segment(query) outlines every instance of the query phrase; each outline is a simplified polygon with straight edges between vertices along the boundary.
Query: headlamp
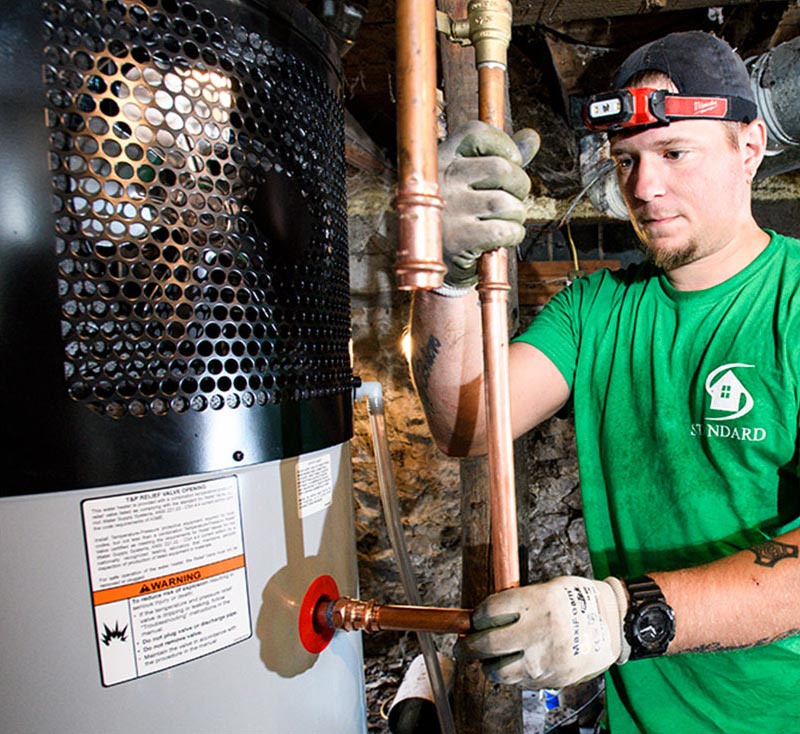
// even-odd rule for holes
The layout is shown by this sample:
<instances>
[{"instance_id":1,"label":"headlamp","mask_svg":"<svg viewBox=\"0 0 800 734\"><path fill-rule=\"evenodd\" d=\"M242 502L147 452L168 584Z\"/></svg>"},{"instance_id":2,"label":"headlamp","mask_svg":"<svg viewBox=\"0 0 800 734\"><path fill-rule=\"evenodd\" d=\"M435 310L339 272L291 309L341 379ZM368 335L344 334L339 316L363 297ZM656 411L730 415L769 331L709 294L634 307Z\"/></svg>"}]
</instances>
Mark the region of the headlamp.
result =
<instances>
[{"instance_id":1,"label":"headlamp","mask_svg":"<svg viewBox=\"0 0 800 734\"><path fill-rule=\"evenodd\" d=\"M753 118L752 103L737 97L707 96L700 97L675 94L665 90L644 87L624 89L601 93L580 101L580 123L594 132L616 132L629 129L668 125L672 120L685 119L708 119L749 121Z\"/></svg>"}]
</instances>

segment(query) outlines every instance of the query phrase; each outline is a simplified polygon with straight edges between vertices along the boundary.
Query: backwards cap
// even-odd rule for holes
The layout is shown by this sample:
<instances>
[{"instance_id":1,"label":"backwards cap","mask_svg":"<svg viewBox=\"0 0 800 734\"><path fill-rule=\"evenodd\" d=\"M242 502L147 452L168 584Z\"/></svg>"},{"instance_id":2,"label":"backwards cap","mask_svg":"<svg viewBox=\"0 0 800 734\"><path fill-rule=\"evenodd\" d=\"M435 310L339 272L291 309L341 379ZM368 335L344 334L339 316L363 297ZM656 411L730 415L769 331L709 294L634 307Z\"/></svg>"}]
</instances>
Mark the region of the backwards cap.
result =
<instances>
[{"instance_id":1,"label":"backwards cap","mask_svg":"<svg viewBox=\"0 0 800 734\"><path fill-rule=\"evenodd\" d=\"M631 54L618 69L613 80L613 88L624 89L633 77L641 72L656 71L666 74L675 85L680 95L695 97L713 96L730 97L734 102L726 119L750 123L758 114L748 71L741 57L723 40L703 31L689 31L673 33L643 46Z\"/></svg>"}]
</instances>

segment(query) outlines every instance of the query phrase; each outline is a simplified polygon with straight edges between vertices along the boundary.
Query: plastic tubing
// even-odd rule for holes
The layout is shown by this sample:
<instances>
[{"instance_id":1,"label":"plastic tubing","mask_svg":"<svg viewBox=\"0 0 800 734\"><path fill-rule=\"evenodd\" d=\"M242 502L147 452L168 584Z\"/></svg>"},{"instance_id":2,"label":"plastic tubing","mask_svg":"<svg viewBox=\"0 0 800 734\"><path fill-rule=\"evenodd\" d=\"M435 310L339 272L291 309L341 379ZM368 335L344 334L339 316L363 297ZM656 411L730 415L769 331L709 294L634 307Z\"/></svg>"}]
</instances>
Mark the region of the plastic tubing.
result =
<instances>
[{"instance_id":1,"label":"plastic tubing","mask_svg":"<svg viewBox=\"0 0 800 734\"><path fill-rule=\"evenodd\" d=\"M377 382L364 382L355 392L356 400L366 399L367 403L371 435L375 457L382 505L389 536L397 561L403 588L410 604L416 606L422 606L421 599L402 530L399 506L391 463L388 439L386 434L384 404L381 384ZM430 632L417 632L433 694L442 734L456 734L455 724L448 700L447 691L433 638Z\"/></svg>"}]
</instances>

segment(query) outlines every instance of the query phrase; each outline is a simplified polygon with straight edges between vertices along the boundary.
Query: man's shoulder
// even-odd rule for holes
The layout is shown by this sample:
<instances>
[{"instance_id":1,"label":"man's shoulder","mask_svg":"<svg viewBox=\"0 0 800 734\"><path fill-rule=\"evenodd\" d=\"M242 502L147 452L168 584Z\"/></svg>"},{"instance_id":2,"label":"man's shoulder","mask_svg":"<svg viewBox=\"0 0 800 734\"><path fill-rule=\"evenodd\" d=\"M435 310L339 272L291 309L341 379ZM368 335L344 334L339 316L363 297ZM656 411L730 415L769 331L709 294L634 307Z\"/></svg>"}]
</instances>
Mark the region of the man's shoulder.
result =
<instances>
[{"instance_id":1,"label":"man's shoulder","mask_svg":"<svg viewBox=\"0 0 800 734\"><path fill-rule=\"evenodd\" d=\"M765 230L771 235L773 243L786 248L787 256L788 256L794 259L800 259L800 239L792 236L774 232L770 230Z\"/></svg>"},{"instance_id":2,"label":"man's shoulder","mask_svg":"<svg viewBox=\"0 0 800 734\"><path fill-rule=\"evenodd\" d=\"M651 262L643 261L625 265L619 268L602 268L578 279L576 283L590 290L612 290L625 289L632 286L639 286L644 285L659 277L660 272Z\"/></svg>"},{"instance_id":3,"label":"man's shoulder","mask_svg":"<svg viewBox=\"0 0 800 734\"><path fill-rule=\"evenodd\" d=\"M781 280L791 282L800 281L800 238L782 234L769 230L765 230L771 236L770 248L776 256L773 260L779 267L772 267L773 273L777 273Z\"/></svg>"}]
</instances>

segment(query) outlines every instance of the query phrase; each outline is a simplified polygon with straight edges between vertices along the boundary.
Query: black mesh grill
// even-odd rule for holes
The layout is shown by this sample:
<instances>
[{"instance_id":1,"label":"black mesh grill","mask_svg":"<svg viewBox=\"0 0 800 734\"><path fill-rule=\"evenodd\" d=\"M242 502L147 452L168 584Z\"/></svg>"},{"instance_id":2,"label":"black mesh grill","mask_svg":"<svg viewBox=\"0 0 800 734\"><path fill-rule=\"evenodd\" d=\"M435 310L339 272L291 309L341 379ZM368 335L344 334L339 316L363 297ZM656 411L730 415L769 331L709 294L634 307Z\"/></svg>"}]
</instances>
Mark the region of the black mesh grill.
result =
<instances>
[{"instance_id":1,"label":"black mesh grill","mask_svg":"<svg viewBox=\"0 0 800 734\"><path fill-rule=\"evenodd\" d=\"M339 95L310 62L267 37L192 3L147 0L140 2L45 2L45 74L66 382L71 398L111 417L243 407L340 394L351 387L349 296L342 111Z\"/></svg>"}]
</instances>

